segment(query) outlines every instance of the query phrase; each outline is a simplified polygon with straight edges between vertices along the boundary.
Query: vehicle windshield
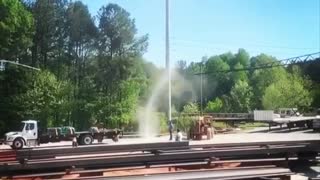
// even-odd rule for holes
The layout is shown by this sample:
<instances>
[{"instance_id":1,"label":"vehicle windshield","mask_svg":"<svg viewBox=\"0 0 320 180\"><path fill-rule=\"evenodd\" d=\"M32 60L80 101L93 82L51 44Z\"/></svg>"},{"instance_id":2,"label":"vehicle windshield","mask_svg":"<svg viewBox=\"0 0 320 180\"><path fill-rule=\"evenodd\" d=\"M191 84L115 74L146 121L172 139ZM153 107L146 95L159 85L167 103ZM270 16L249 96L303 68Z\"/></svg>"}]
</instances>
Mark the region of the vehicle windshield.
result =
<instances>
[{"instance_id":1,"label":"vehicle windshield","mask_svg":"<svg viewBox=\"0 0 320 180\"><path fill-rule=\"evenodd\" d=\"M25 123L24 122L20 122L22 123L18 126L15 126L17 127L13 130L19 132L23 131L24 127L25 127Z\"/></svg>"}]
</instances>

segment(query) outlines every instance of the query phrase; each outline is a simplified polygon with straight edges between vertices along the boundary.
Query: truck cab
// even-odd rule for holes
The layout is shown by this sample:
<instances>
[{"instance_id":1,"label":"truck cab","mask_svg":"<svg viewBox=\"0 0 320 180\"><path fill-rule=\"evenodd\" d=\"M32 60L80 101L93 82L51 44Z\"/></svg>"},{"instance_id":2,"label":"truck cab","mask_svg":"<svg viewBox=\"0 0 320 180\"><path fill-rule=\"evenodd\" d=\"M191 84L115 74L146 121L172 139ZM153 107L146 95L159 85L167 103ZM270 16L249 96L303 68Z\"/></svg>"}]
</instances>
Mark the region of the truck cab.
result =
<instances>
[{"instance_id":1,"label":"truck cab","mask_svg":"<svg viewBox=\"0 0 320 180\"><path fill-rule=\"evenodd\" d=\"M27 121L22 121L19 128L15 131L9 132L5 134L4 144L10 145L13 149L21 149L24 147L22 146L31 145L35 145L39 142L37 142L38 138L38 130L37 121L33 120L25 120Z\"/></svg>"}]
</instances>

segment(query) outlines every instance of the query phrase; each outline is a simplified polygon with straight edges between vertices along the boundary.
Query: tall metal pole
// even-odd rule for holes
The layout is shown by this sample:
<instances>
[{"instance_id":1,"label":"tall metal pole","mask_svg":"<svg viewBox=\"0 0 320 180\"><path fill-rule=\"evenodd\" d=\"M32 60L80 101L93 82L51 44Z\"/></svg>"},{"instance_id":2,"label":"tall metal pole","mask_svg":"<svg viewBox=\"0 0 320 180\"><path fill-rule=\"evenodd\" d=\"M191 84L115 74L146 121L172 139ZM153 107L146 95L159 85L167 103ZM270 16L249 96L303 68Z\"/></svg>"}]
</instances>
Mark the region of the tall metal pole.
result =
<instances>
[{"instance_id":1,"label":"tall metal pole","mask_svg":"<svg viewBox=\"0 0 320 180\"><path fill-rule=\"evenodd\" d=\"M200 107L200 114L202 117L203 111L203 81L202 68L202 64L203 64L201 61L200 68L200 74L201 72L200 77L200 95L201 93L200 97L201 95L200 99L201 97L200 104L201 102Z\"/></svg>"},{"instance_id":2,"label":"tall metal pole","mask_svg":"<svg viewBox=\"0 0 320 180\"><path fill-rule=\"evenodd\" d=\"M169 47L169 0L166 0L166 67L168 75L168 119L171 123L172 118L171 115L171 77L170 64Z\"/></svg>"}]
</instances>

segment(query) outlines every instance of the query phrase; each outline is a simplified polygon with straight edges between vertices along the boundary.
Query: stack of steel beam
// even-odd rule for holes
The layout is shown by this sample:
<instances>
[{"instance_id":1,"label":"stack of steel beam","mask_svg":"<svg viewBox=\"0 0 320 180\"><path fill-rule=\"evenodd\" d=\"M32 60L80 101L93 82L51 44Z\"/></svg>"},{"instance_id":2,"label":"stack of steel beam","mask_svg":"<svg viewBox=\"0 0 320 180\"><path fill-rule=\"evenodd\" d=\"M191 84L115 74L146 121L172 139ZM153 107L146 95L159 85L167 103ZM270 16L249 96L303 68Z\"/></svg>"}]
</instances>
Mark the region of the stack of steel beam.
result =
<instances>
[{"instance_id":1,"label":"stack of steel beam","mask_svg":"<svg viewBox=\"0 0 320 180\"><path fill-rule=\"evenodd\" d=\"M139 166L151 168L153 166L176 167L187 167L212 168L216 168L218 163L219 165L230 162L246 165L263 164L263 162L275 162L277 158L284 162L288 162L293 158L300 159L300 157L312 159L316 159L320 150L320 141L282 141L278 142L258 142L252 143L230 144L191 145L187 142L172 142L139 144L115 145L99 145L74 148L70 147L40 148L20 150L16 152L16 161L9 162L0 164L0 175L13 177L11 176L22 174L28 174L35 171L43 173L58 172L63 172L67 169L75 169L80 168L85 169L134 167ZM157 175L155 178L163 176ZM211 171L206 174L211 174Z\"/></svg>"}]
</instances>

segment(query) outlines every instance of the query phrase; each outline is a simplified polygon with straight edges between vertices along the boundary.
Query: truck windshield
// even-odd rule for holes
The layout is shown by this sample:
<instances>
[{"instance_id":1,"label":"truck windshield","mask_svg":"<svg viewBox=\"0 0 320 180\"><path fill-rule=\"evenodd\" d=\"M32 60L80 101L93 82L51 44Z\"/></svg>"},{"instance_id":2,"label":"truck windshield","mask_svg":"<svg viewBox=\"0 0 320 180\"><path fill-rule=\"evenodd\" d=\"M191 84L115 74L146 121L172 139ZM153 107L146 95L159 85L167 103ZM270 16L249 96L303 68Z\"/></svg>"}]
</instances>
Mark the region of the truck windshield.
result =
<instances>
[{"instance_id":1,"label":"truck windshield","mask_svg":"<svg viewBox=\"0 0 320 180\"><path fill-rule=\"evenodd\" d=\"M22 122L19 127L18 125L14 131L18 131L19 132L23 131L25 125L26 124Z\"/></svg>"}]
</instances>

